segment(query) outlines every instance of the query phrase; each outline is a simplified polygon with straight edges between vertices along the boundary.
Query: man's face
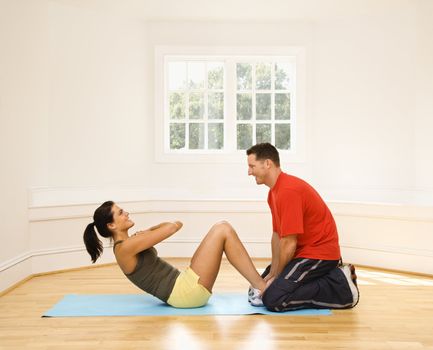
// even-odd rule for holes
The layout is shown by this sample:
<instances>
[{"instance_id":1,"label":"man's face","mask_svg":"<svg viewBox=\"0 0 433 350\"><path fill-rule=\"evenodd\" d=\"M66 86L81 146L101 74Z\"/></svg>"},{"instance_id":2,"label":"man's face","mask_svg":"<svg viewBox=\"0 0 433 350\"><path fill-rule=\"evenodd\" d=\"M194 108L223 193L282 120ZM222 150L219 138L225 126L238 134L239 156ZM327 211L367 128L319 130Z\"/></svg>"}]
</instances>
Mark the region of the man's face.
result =
<instances>
[{"instance_id":1,"label":"man's face","mask_svg":"<svg viewBox=\"0 0 433 350\"><path fill-rule=\"evenodd\" d=\"M257 184L264 184L268 173L268 169L269 167L267 165L268 161L266 160L257 160L255 154L251 154L249 155L248 156L248 175L250 176L254 176Z\"/></svg>"}]
</instances>

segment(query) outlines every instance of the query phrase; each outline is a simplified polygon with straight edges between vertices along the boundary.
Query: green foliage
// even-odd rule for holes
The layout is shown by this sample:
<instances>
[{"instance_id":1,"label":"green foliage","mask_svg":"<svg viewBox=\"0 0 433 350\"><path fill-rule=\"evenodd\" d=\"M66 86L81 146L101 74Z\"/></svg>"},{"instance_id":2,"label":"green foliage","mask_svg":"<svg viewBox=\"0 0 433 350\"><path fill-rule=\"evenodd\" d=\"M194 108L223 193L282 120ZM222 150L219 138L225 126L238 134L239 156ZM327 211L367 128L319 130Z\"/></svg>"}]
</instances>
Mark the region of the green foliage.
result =
<instances>
[{"instance_id":1,"label":"green foliage","mask_svg":"<svg viewBox=\"0 0 433 350\"><path fill-rule=\"evenodd\" d=\"M289 72L290 68L287 64L283 64L277 63L279 64L275 64L275 89L280 90L285 90L289 89L290 80L289 77Z\"/></svg>"},{"instance_id":2,"label":"green foliage","mask_svg":"<svg viewBox=\"0 0 433 350\"><path fill-rule=\"evenodd\" d=\"M290 124L276 124L275 127L275 147L281 150L285 150L290 149L290 134L291 136Z\"/></svg>"},{"instance_id":3,"label":"green foliage","mask_svg":"<svg viewBox=\"0 0 433 350\"><path fill-rule=\"evenodd\" d=\"M173 149L181 149L185 148L185 124L183 123L174 123L170 124L170 148Z\"/></svg>"},{"instance_id":4,"label":"green foliage","mask_svg":"<svg viewBox=\"0 0 433 350\"><path fill-rule=\"evenodd\" d=\"M237 149L243 150L247 149L252 146L252 125L250 124L238 124L237 127Z\"/></svg>"},{"instance_id":5,"label":"green foliage","mask_svg":"<svg viewBox=\"0 0 433 350\"><path fill-rule=\"evenodd\" d=\"M275 95L275 119L282 120L286 120L290 119L290 94L278 93L276 94Z\"/></svg>"},{"instance_id":6,"label":"green foliage","mask_svg":"<svg viewBox=\"0 0 433 350\"><path fill-rule=\"evenodd\" d=\"M257 124L256 127L256 143L272 142L272 138L271 131L272 133L271 125L272 124Z\"/></svg>"},{"instance_id":7,"label":"green foliage","mask_svg":"<svg viewBox=\"0 0 433 350\"><path fill-rule=\"evenodd\" d=\"M221 66L217 66L210 69L209 68L208 75L208 88L211 89L222 89L224 88L223 84L224 76L224 68L221 64Z\"/></svg>"},{"instance_id":8,"label":"green foliage","mask_svg":"<svg viewBox=\"0 0 433 350\"><path fill-rule=\"evenodd\" d=\"M189 126L189 149L203 149L204 147L204 124L202 123L190 123Z\"/></svg>"},{"instance_id":9,"label":"green foliage","mask_svg":"<svg viewBox=\"0 0 433 350\"><path fill-rule=\"evenodd\" d=\"M221 92L209 92L208 97L208 115L209 119L223 119L224 117L224 94Z\"/></svg>"},{"instance_id":10,"label":"green foliage","mask_svg":"<svg viewBox=\"0 0 433 350\"><path fill-rule=\"evenodd\" d=\"M265 63L258 63L256 66L256 77L255 75L256 83L256 88L262 90L270 90L271 88L271 64Z\"/></svg>"},{"instance_id":11,"label":"green foliage","mask_svg":"<svg viewBox=\"0 0 433 350\"><path fill-rule=\"evenodd\" d=\"M204 93L200 92L196 93L190 93L189 96L189 118L192 119L203 119L204 115Z\"/></svg>"},{"instance_id":12,"label":"green foliage","mask_svg":"<svg viewBox=\"0 0 433 350\"><path fill-rule=\"evenodd\" d=\"M270 120L271 118L271 99L272 95L269 93L257 93L256 96L256 119L259 120Z\"/></svg>"},{"instance_id":13,"label":"green foliage","mask_svg":"<svg viewBox=\"0 0 433 350\"><path fill-rule=\"evenodd\" d=\"M169 98L170 119L181 119L185 118L185 97L184 93L173 92L175 93L170 93Z\"/></svg>"},{"instance_id":14,"label":"green foliage","mask_svg":"<svg viewBox=\"0 0 433 350\"><path fill-rule=\"evenodd\" d=\"M208 148L211 149L222 149L224 146L224 127L223 123L209 123L208 128Z\"/></svg>"},{"instance_id":15,"label":"green foliage","mask_svg":"<svg viewBox=\"0 0 433 350\"><path fill-rule=\"evenodd\" d=\"M240 90L250 90L252 87L252 66L251 64L243 63L239 63L236 65L237 77L237 89Z\"/></svg>"},{"instance_id":16,"label":"green foliage","mask_svg":"<svg viewBox=\"0 0 433 350\"><path fill-rule=\"evenodd\" d=\"M239 94L238 92L237 97L237 119L240 120L251 120L252 118L252 97L251 93L245 93Z\"/></svg>"}]
</instances>

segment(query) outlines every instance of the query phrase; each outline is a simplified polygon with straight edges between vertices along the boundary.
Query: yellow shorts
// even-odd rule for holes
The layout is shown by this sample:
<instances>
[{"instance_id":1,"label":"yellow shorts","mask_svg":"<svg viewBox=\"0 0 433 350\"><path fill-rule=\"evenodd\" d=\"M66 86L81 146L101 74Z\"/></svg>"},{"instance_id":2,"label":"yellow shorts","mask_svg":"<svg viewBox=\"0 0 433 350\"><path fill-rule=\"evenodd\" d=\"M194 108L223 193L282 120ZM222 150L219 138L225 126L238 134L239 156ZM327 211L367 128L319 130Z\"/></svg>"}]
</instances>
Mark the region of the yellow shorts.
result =
<instances>
[{"instance_id":1,"label":"yellow shorts","mask_svg":"<svg viewBox=\"0 0 433 350\"><path fill-rule=\"evenodd\" d=\"M191 308L200 307L206 304L210 298L211 294L205 287L198 283L199 277L189 266L185 271L181 272L176 281L167 303L172 306L178 308Z\"/></svg>"}]
</instances>

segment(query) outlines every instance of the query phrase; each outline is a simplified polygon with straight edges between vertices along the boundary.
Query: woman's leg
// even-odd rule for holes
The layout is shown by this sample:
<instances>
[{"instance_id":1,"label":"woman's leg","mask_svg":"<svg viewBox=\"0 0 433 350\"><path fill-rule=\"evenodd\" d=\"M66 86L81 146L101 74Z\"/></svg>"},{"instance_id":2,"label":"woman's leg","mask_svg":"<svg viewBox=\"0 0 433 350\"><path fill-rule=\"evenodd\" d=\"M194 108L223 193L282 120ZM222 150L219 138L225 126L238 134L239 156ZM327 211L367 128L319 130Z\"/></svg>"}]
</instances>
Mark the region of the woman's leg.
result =
<instances>
[{"instance_id":1,"label":"woman's leg","mask_svg":"<svg viewBox=\"0 0 433 350\"><path fill-rule=\"evenodd\" d=\"M207 289L211 291L219 271L223 252L225 253L229 261L250 283L253 287L263 291L266 284L257 271L251 259L232 226L227 222L221 222L214 225L210 230L199 246L192 258L190 266L195 273L200 277L199 282Z\"/></svg>"}]
</instances>

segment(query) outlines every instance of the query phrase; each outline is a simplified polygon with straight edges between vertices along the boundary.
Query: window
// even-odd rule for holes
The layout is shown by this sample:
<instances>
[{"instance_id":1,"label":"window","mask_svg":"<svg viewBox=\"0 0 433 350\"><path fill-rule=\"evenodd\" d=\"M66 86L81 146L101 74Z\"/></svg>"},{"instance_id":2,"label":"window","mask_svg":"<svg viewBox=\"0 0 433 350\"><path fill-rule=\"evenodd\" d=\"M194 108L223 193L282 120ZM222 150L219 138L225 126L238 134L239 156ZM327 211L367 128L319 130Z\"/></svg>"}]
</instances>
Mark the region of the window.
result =
<instances>
[{"instance_id":1,"label":"window","mask_svg":"<svg viewBox=\"0 0 433 350\"><path fill-rule=\"evenodd\" d=\"M304 82L304 58L303 51L299 49L275 49L252 50L262 53L237 51L230 48L174 48L159 47L156 52L157 74L156 79L157 159L176 161L183 160L192 161L224 159L239 159L239 154L245 155L244 150L259 142L270 142L280 150L280 155L289 157L293 160L302 160L304 136L303 96Z\"/></svg>"}]
</instances>

